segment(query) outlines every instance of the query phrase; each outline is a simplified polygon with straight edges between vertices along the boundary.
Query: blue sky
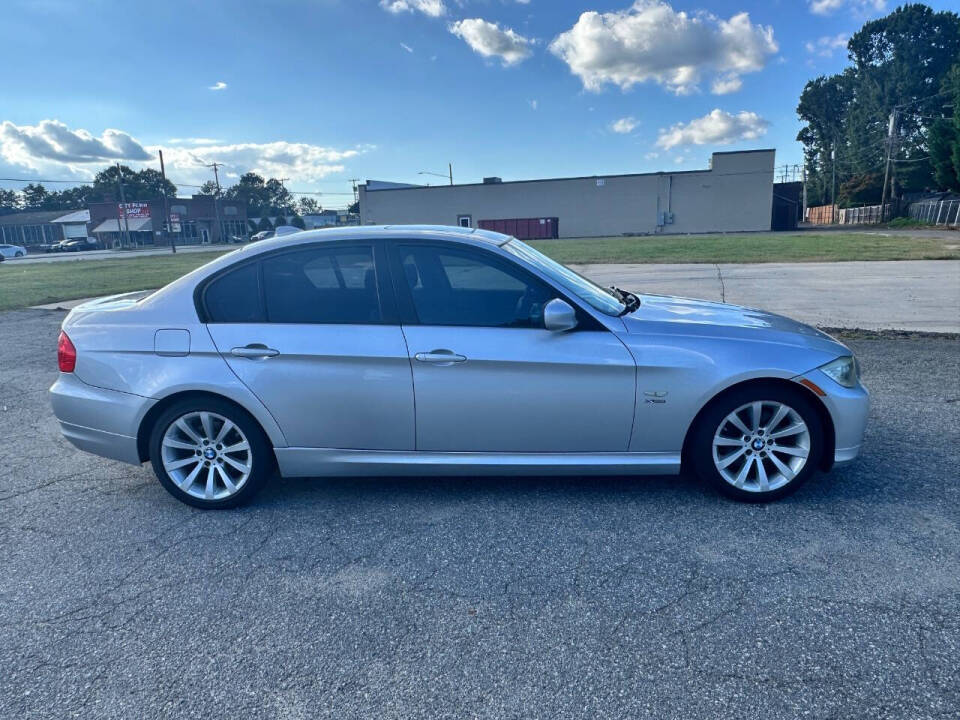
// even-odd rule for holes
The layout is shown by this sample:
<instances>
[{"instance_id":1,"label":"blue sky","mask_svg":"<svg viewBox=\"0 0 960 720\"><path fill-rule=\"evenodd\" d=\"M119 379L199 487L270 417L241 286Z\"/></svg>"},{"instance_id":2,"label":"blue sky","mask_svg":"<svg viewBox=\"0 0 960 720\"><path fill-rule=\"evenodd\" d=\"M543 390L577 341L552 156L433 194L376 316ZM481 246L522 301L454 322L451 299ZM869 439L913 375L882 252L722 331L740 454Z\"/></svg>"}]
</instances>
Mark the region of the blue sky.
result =
<instances>
[{"instance_id":1,"label":"blue sky","mask_svg":"<svg viewBox=\"0 0 960 720\"><path fill-rule=\"evenodd\" d=\"M804 82L818 74L835 72L845 65L844 37L894 6L881 0L420 0L220 0L137 3L102 0L5 0L0 45L17 63L7 65L0 97L0 177L86 178L115 158L134 166L151 165L157 148L164 148L170 177L185 187L209 178L204 162L226 162L226 181L249 169L290 178L288 188L347 194L351 178L443 183L417 171L444 172L451 161L457 182L471 182L492 174L508 179L704 168L712 151L776 147L778 164L801 162L795 106ZM349 196L329 194L321 203L343 207ZM947 9L953 2L930 2L935 9Z\"/></svg>"}]
</instances>

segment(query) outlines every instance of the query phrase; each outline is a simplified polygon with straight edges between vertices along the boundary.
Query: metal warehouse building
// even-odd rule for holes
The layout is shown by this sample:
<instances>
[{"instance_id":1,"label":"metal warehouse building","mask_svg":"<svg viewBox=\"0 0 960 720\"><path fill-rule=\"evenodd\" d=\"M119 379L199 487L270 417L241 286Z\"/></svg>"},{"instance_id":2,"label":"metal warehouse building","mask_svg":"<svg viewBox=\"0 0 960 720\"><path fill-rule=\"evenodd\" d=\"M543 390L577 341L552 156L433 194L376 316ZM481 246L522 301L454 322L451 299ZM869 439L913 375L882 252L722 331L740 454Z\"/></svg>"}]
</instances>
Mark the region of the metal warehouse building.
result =
<instances>
[{"instance_id":1,"label":"metal warehouse building","mask_svg":"<svg viewBox=\"0 0 960 720\"><path fill-rule=\"evenodd\" d=\"M434 224L482 227L509 232L520 237L581 237L663 233L668 234L771 230L775 150L761 150L713 153L709 170L701 170L501 182L498 178L487 178L484 183L443 186L415 186L370 181L359 187L360 212L362 224Z\"/></svg>"}]
</instances>

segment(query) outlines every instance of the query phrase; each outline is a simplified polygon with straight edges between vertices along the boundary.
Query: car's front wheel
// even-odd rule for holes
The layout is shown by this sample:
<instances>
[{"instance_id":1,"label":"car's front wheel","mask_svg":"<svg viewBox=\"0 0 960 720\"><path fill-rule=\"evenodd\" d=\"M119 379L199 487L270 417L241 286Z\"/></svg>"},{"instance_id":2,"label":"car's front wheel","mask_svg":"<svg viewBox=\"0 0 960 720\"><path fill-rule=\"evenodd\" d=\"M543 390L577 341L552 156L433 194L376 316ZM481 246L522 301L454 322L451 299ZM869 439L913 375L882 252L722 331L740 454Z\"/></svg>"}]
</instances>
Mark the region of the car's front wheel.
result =
<instances>
[{"instance_id":1,"label":"car's front wheel","mask_svg":"<svg viewBox=\"0 0 960 720\"><path fill-rule=\"evenodd\" d=\"M150 456L154 471L163 486L176 498L193 506L212 509L237 506L250 500L265 484L273 470L273 457L269 445L256 421L248 414L230 403L213 398L197 398L177 402L160 415L154 425L150 440Z\"/></svg>"},{"instance_id":2,"label":"car's front wheel","mask_svg":"<svg viewBox=\"0 0 960 720\"><path fill-rule=\"evenodd\" d=\"M725 495L747 502L765 502L781 498L797 490L819 468L823 449L823 427L817 410L802 391L777 385L755 385L737 389L714 402L702 415L696 428L691 450L693 462L699 476L712 484Z\"/></svg>"}]
</instances>

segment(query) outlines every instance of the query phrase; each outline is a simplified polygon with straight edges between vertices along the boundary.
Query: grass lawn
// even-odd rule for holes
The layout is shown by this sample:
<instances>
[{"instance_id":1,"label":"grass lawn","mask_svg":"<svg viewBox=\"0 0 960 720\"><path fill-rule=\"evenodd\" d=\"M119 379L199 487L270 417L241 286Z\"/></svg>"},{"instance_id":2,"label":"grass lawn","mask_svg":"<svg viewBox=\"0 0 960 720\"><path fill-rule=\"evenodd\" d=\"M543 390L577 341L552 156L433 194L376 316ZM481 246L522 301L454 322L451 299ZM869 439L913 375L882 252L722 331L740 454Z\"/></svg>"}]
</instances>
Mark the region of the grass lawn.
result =
<instances>
[{"instance_id":1,"label":"grass lawn","mask_svg":"<svg viewBox=\"0 0 960 720\"><path fill-rule=\"evenodd\" d=\"M624 237L536 241L531 244L558 261L570 264L603 263L736 263L944 259L960 259L960 233L943 232L935 236L922 235L910 236L904 234L882 235L883 230L877 230L876 234L866 232L812 231L789 233L759 233L676 236Z\"/></svg>"},{"instance_id":2,"label":"grass lawn","mask_svg":"<svg viewBox=\"0 0 960 720\"><path fill-rule=\"evenodd\" d=\"M0 311L72 299L107 295L160 287L213 259L225 251L146 256L104 260L83 260L21 264L14 260L0 263Z\"/></svg>"},{"instance_id":3,"label":"grass lawn","mask_svg":"<svg viewBox=\"0 0 960 720\"><path fill-rule=\"evenodd\" d=\"M570 264L605 263L735 263L937 259L960 259L960 233L945 232L934 235L883 234L879 229L876 234L864 232L816 232L644 237L619 237L540 241L532 243L547 254L562 262ZM16 260L0 263L0 311L78 298L99 296L159 287L205 263L225 251L152 255L117 259L18 264Z\"/></svg>"}]
</instances>

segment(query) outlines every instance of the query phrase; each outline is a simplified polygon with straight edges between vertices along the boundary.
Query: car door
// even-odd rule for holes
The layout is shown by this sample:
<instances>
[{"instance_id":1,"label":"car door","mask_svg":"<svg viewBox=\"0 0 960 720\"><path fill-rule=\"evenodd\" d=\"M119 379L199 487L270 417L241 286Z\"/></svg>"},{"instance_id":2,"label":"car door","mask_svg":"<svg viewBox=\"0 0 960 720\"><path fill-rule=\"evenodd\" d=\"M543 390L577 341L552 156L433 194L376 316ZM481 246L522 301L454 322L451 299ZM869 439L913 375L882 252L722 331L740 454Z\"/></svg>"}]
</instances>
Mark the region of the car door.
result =
<instances>
[{"instance_id":1,"label":"car door","mask_svg":"<svg viewBox=\"0 0 960 720\"><path fill-rule=\"evenodd\" d=\"M232 269L212 281L200 292L210 334L229 366L273 414L291 447L393 450L414 450L414 415L412 382L406 345L395 312L392 289L387 292L382 270L386 261L374 262L384 252L373 244L322 244L267 254Z\"/></svg>"},{"instance_id":2,"label":"car door","mask_svg":"<svg viewBox=\"0 0 960 720\"><path fill-rule=\"evenodd\" d=\"M635 365L631 355L617 337L583 311L578 328L567 332L550 332L543 327L543 306L562 294L515 263L487 250L464 244L395 241L391 245L392 268L412 367L416 405L416 447L418 451L491 452L625 452L629 445L635 401Z\"/></svg>"}]
</instances>

